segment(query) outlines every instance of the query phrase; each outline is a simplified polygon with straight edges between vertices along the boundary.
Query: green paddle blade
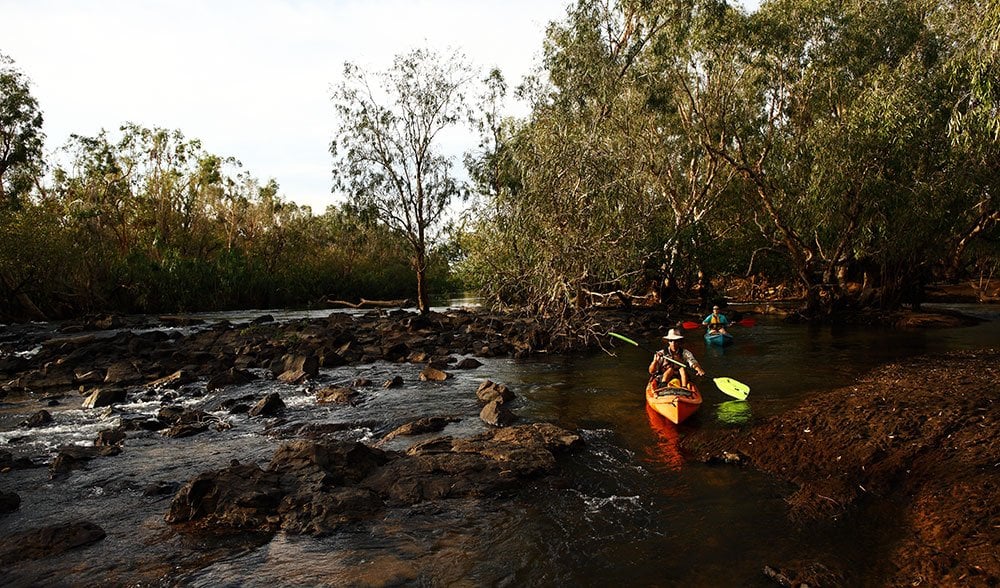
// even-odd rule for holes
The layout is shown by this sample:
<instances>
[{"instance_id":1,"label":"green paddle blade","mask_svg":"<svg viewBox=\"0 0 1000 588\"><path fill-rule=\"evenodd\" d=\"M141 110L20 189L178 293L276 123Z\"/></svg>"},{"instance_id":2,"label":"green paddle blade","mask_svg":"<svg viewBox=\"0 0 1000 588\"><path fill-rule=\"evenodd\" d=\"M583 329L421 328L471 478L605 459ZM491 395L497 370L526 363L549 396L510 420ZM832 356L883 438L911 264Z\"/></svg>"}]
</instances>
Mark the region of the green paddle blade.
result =
<instances>
[{"instance_id":1,"label":"green paddle blade","mask_svg":"<svg viewBox=\"0 0 1000 588\"><path fill-rule=\"evenodd\" d=\"M614 332L608 332L608 336L609 335L623 341L635 346L640 347L639 343L629 338Z\"/></svg>"},{"instance_id":2,"label":"green paddle blade","mask_svg":"<svg viewBox=\"0 0 1000 588\"><path fill-rule=\"evenodd\" d=\"M747 385L728 377L720 377L712 379L720 391L739 400L745 400L749 394L750 389Z\"/></svg>"}]
</instances>

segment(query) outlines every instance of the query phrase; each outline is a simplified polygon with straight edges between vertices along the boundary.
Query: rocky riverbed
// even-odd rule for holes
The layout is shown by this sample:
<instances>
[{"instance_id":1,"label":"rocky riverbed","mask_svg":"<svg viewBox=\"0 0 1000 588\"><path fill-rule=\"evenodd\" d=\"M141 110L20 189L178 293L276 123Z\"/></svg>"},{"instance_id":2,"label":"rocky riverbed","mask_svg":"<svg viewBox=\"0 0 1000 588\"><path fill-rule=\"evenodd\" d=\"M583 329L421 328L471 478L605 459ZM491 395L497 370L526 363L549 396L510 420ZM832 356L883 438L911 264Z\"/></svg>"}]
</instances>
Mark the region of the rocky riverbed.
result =
<instances>
[{"instance_id":1,"label":"rocky riverbed","mask_svg":"<svg viewBox=\"0 0 1000 588\"><path fill-rule=\"evenodd\" d=\"M55 492L66 486L67 501L115 487L131 496L115 508L149 509L172 533L195 538L203 534L323 536L359 521L376 520L388 511L452 500L502 500L543 479L554 487L566 484L559 464L584 444L581 434L544 422L522 422L508 408L516 392L491 379L481 362L550 352L550 341L534 321L471 311L332 313L329 317L276 321L266 315L239 324L223 321L210 324L184 317L94 317L61 325L58 329L34 326L7 328L0 337L0 522L5 513L19 512L42 471ZM800 524L836 528L840 520L869 519L879 545L892 545L881 570L843 570L840 562L804 550L796 560L767 568L775 581L795 585L851 585L883 578L886 585L997 585L999 455L997 438L1000 353L992 349L902 362L872 372L853 386L811 398L799 408L746 429L684 439L685 448L706 461L752 466L789 482L788 517ZM31 516L0 541L0 567L59 557L78 548L109 540L99 518L31 525ZM469 409L402 419L367 418L364 405L380 391L455 380L456 374L476 374L461 381L476 382L449 392L470 408L478 424L470 426ZM598 311L593 324L653 341L664 327L681 319L663 312ZM93 416L78 443L56 446L24 442L82 412ZM121 473L122 481L101 474L103 461L141 452L142 457L167 460ZM101 576L125 582L151 581L163 576L154 554L132 577L117 570ZM951 315L906 315L897 324L953 327L965 319ZM297 416L324 407L352 409L349 421L305 422ZM170 451L218 445L219 451L191 460ZM10 576L26 586L52 576ZM140 407L148 413L137 416L130 407Z\"/></svg>"}]
</instances>

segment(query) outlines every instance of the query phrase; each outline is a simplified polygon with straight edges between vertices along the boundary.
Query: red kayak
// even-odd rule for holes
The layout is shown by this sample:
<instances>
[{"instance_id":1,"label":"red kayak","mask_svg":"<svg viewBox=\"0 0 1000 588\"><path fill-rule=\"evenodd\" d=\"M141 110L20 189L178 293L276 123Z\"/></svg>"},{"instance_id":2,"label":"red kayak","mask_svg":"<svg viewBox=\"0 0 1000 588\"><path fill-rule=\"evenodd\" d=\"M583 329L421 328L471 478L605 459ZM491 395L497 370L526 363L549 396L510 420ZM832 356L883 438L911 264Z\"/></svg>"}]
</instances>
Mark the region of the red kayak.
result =
<instances>
[{"instance_id":1,"label":"red kayak","mask_svg":"<svg viewBox=\"0 0 1000 588\"><path fill-rule=\"evenodd\" d=\"M651 378L646 388L646 401L648 406L675 424L679 424L689 417L698 409L702 402L701 394L693 383L689 383L687 388L681 387L679 380L673 379L665 386L657 387L659 383L655 378Z\"/></svg>"}]
</instances>

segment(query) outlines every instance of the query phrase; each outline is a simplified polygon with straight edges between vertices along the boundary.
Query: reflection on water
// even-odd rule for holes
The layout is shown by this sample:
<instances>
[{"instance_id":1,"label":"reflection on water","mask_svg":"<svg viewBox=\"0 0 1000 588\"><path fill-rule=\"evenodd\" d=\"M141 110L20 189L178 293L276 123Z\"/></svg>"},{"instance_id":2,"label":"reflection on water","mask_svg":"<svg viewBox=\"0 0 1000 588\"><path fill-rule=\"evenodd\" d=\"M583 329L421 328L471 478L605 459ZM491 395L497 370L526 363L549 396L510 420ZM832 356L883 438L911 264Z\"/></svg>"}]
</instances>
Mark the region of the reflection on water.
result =
<instances>
[{"instance_id":1,"label":"reflection on water","mask_svg":"<svg viewBox=\"0 0 1000 588\"><path fill-rule=\"evenodd\" d=\"M646 411L650 427L656 438L655 444L647 448L647 454L650 458L663 464L670 470L679 471L684 463L679 446L680 438L677 426L651 408L647 403Z\"/></svg>"},{"instance_id":2,"label":"reflection on water","mask_svg":"<svg viewBox=\"0 0 1000 588\"><path fill-rule=\"evenodd\" d=\"M1000 345L997 307L974 307L974 311L995 322L961 329L908 330L792 325L762 317L755 326L735 329L736 342L728 348L708 347L694 336L689 345L709 374L737 379L752 388L747 402L734 401L710 384L703 385L704 403L697 413L678 427L645 408L644 392L649 355L631 346L617 347L613 356L601 353L522 360L487 358L479 369L458 371L444 383L418 382L419 365L381 363L321 370L322 382L349 381L358 373L379 382L399 373L407 383L399 389L363 389L357 405L317 405L308 388L264 380L184 401L224 419L233 428L181 439L164 439L153 433L130 433L122 455L100 459L56 482L42 468L0 474L0 491L20 493L22 508L4 517L5 530L12 532L72 520L92 520L109 532L106 540L55 558L19 563L15 575L4 578L11 585L133 583L206 586L386 585L623 585L766 586L760 567L800 556L804 545L863 569L878 546L853 544L850 532L820 533L789 524L783 499L789 490L748 469L710 466L686 461L678 446L685 434L736 427L789 410L809 394L843 387L877 365L913 354ZM264 433L269 420L229 414L220 408L223 399L278 392L287 404L282 431L309 425L345 424L341 436L370 442L403 423L422 416L456 416L444 434L466 437L484 430L474 390L485 378L508 385L518 396L510 406L523 422L548 421L581 433L586 448L567 457L557 480L533 480L514 497L485 497L387 509L380 517L322 538L282 536L206 542L175 531L162 521L170 496L144 496L142 489L153 483L181 484L200 472L226 466L233 457L265 466L280 441ZM83 443L122 418L156 414L158 402L138 402L108 411L81 411L78 399L66 397L63 407L50 407L56 420L51 426L27 430L16 426L38 408L7 403L0 412L0 448L38 455L64 443ZM402 449L418 439L396 438L388 449ZM687 546L683 558L664 558L680 546Z\"/></svg>"},{"instance_id":3,"label":"reflection on water","mask_svg":"<svg viewBox=\"0 0 1000 588\"><path fill-rule=\"evenodd\" d=\"M747 401L731 400L719 404L716 408L716 415L719 421L727 425L744 425L750 422L753 417L750 405Z\"/></svg>"}]
</instances>

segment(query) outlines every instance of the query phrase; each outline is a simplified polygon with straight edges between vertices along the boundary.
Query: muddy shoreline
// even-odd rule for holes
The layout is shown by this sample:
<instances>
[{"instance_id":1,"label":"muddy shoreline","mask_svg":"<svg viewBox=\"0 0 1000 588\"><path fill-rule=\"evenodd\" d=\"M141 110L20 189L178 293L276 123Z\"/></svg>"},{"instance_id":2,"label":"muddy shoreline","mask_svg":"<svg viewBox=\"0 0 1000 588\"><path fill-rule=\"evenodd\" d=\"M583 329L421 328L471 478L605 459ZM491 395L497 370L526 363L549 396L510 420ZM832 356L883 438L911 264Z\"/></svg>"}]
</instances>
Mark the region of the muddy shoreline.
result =
<instances>
[{"instance_id":1,"label":"muddy shoreline","mask_svg":"<svg viewBox=\"0 0 1000 588\"><path fill-rule=\"evenodd\" d=\"M871 531L894 548L874 558L883 561L880 584L895 586L996 586L1000 581L1000 428L1000 349L984 350L925 356L881 367L847 387L807 397L798 408L743 430L708 436L695 434L684 440L684 447L701 461L757 468L789 483L794 489L786 498L789 517L802 525L836 525L839 519L869 520ZM840 569L837 561L818 559L815 554L803 553L801 559L780 570L781 583L792 585L853 585L872 582L872 571Z\"/></svg>"}]
</instances>

